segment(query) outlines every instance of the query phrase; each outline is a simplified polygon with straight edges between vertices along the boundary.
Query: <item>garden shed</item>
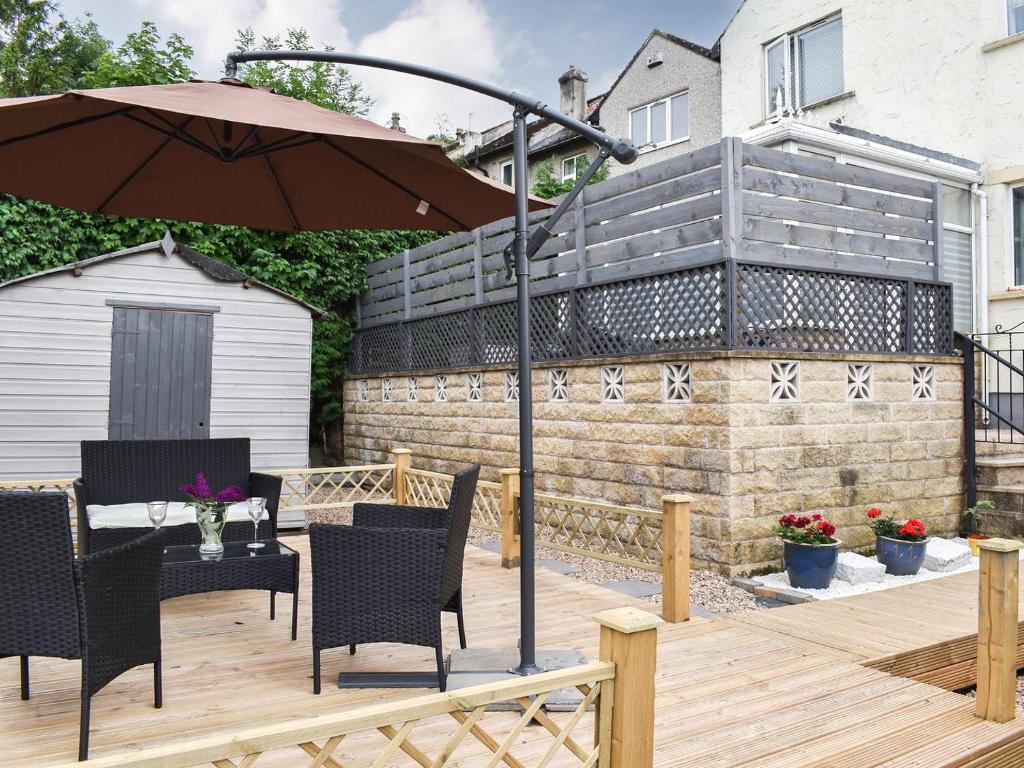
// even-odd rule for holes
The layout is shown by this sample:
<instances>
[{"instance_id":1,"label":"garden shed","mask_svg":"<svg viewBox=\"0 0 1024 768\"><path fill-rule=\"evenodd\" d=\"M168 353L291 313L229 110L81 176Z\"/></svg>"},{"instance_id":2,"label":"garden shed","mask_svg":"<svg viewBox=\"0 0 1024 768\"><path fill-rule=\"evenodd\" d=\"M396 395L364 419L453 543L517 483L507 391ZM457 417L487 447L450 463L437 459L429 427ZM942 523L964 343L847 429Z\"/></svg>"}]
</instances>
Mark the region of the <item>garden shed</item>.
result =
<instances>
[{"instance_id":1,"label":"garden shed","mask_svg":"<svg viewBox=\"0 0 1024 768\"><path fill-rule=\"evenodd\" d=\"M307 466L312 324L320 310L252 278L221 262L173 241L169 233L162 240L103 255L0 284L0 480L76 477L79 471L79 441L86 439L132 439L250 437L253 469L299 468Z\"/></svg>"}]
</instances>

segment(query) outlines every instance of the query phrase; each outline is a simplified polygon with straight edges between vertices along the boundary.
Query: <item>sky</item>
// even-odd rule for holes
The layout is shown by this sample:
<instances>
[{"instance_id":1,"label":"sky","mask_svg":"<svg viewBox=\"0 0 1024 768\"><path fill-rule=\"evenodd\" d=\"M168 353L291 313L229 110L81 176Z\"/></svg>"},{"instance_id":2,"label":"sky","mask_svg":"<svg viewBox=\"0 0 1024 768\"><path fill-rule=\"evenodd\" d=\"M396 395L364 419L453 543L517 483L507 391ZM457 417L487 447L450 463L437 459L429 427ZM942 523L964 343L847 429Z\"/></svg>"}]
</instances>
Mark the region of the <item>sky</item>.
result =
<instances>
[{"instance_id":1,"label":"sky","mask_svg":"<svg viewBox=\"0 0 1024 768\"><path fill-rule=\"evenodd\" d=\"M709 47L713 44L740 0L538 0L61 0L66 17L92 15L104 36L118 44L146 20L155 21L162 36L178 31L196 49L192 67L203 79L222 76L224 55L235 47L238 28L252 27L258 36L282 36L288 28L306 27L315 46L330 45L336 49L410 61L452 71L526 94L558 106L557 77L574 64L589 74L588 95L605 91L654 27ZM382 123L397 111L409 132L423 137L443 127L449 135L458 127L480 130L510 118L508 106L492 99L414 77L354 67L350 70L376 101L368 117Z\"/></svg>"}]
</instances>

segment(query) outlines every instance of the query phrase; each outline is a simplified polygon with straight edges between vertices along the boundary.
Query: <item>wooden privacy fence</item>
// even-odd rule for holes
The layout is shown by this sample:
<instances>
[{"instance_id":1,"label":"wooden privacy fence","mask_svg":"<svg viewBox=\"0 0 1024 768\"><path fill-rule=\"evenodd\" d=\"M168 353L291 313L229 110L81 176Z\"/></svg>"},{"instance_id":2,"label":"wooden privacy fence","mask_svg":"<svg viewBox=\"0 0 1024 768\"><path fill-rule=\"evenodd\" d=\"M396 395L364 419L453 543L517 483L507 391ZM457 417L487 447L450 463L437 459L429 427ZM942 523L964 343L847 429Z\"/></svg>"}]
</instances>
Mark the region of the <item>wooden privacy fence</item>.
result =
<instances>
[{"instance_id":1,"label":"wooden privacy fence","mask_svg":"<svg viewBox=\"0 0 1024 768\"><path fill-rule=\"evenodd\" d=\"M555 235L536 255L532 269L533 356L541 361L704 349L769 348L808 351L940 354L952 352L952 293L943 281L941 186L917 179L754 146L727 137L721 143L587 187L575 211L555 226ZM511 237L511 219L451 236L369 265L369 293L362 298L351 369L357 374L511 363L517 356L514 285L505 279L502 250Z\"/></svg>"},{"instance_id":2,"label":"wooden privacy fence","mask_svg":"<svg viewBox=\"0 0 1024 768\"><path fill-rule=\"evenodd\" d=\"M496 768L551 768L569 766L608 768L648 768L653 765L654 685L657 617L627 607L603 612L593 617L601 626L600 661L532 676L376 704L345 712L264 725L242 732L194 739L68 765L86 768L251 768L255 766L321 767L415 765L431 768L455 762ZM576 687L584 697L573 712L557 720L542 708L550 695L560 689ZM517 713L489 711L490 706L503 702L519 706Z\"/></svg>"}]
</instances>

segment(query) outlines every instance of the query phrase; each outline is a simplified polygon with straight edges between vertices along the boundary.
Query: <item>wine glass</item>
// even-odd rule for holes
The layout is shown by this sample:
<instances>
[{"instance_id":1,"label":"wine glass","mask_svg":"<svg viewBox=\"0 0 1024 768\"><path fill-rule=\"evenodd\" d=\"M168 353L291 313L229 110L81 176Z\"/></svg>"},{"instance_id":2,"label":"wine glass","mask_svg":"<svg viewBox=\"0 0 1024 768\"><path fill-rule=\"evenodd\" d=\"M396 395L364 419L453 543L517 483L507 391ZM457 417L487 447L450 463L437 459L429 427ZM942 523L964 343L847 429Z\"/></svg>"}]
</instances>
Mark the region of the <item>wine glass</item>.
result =
<instances>
[{"instance_id":1,"label":"wine glass","mask_svg":"<svg viewBox=\"0 0 1024 768\"><path fill-rule=\"evenodd\" d=\"M258 541L258 526L265 510L266 499L262 497L253 497L247 499L248 511L250 517L254 525L254 540L246 546L250 549L259 549L265 546L263 542Z\"/></svg>"},{"instance_id":2,"label":"wine glass","mask_svg":"<svg viewBox=\"0 0 1024 768\"><path fill-rule=\"evenodd\" d=\"M167 517L168 501L152 501L147 503L147 509L149 518L153 524L154 528L159 529Z\"/></svg>"}]
</instances>

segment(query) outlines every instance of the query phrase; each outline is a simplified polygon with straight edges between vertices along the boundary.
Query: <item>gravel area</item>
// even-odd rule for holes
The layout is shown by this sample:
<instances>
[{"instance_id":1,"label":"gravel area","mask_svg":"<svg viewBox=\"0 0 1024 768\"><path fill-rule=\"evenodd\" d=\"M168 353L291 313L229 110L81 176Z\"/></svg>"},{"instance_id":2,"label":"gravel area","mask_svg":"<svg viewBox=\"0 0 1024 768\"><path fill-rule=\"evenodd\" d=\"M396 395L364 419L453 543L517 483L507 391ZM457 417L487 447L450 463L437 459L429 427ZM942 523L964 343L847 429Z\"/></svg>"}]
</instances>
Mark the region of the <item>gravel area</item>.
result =
<instances>
[{"instance_id":1,"label":"gravel area","mask_svg":"<svg viewBox=\"0 0 1024 768\"><path fill-rule=\"evenodd\" d=\"M1016 691L1016 707L1019 714L1024 708L1024 673L1017 676ZM964 692L967 697L974 698L976 697L976 690L972 689Z\"/></svg>"},{"instance_id":2,"label":"gravel area","mask_svg":"<svg viewBox=\"0 0 1024 768\"><path fill-rule=\"evenodd\" d=\"M691 574L691 603L719 614L758 609L763 607L751 593L733 585L727 578L708 570L693 570ZM654 572L537 545L537 559L551 559L566 563L578 569L569 576L584 582L598 584L628 580L660 583L661 574ZM497 533L472 528L469 535L470 543L480 545L498 541L499 537ZM645 599L653 603L661 603L660 594Z\"/></svg>"}]
</instances>

